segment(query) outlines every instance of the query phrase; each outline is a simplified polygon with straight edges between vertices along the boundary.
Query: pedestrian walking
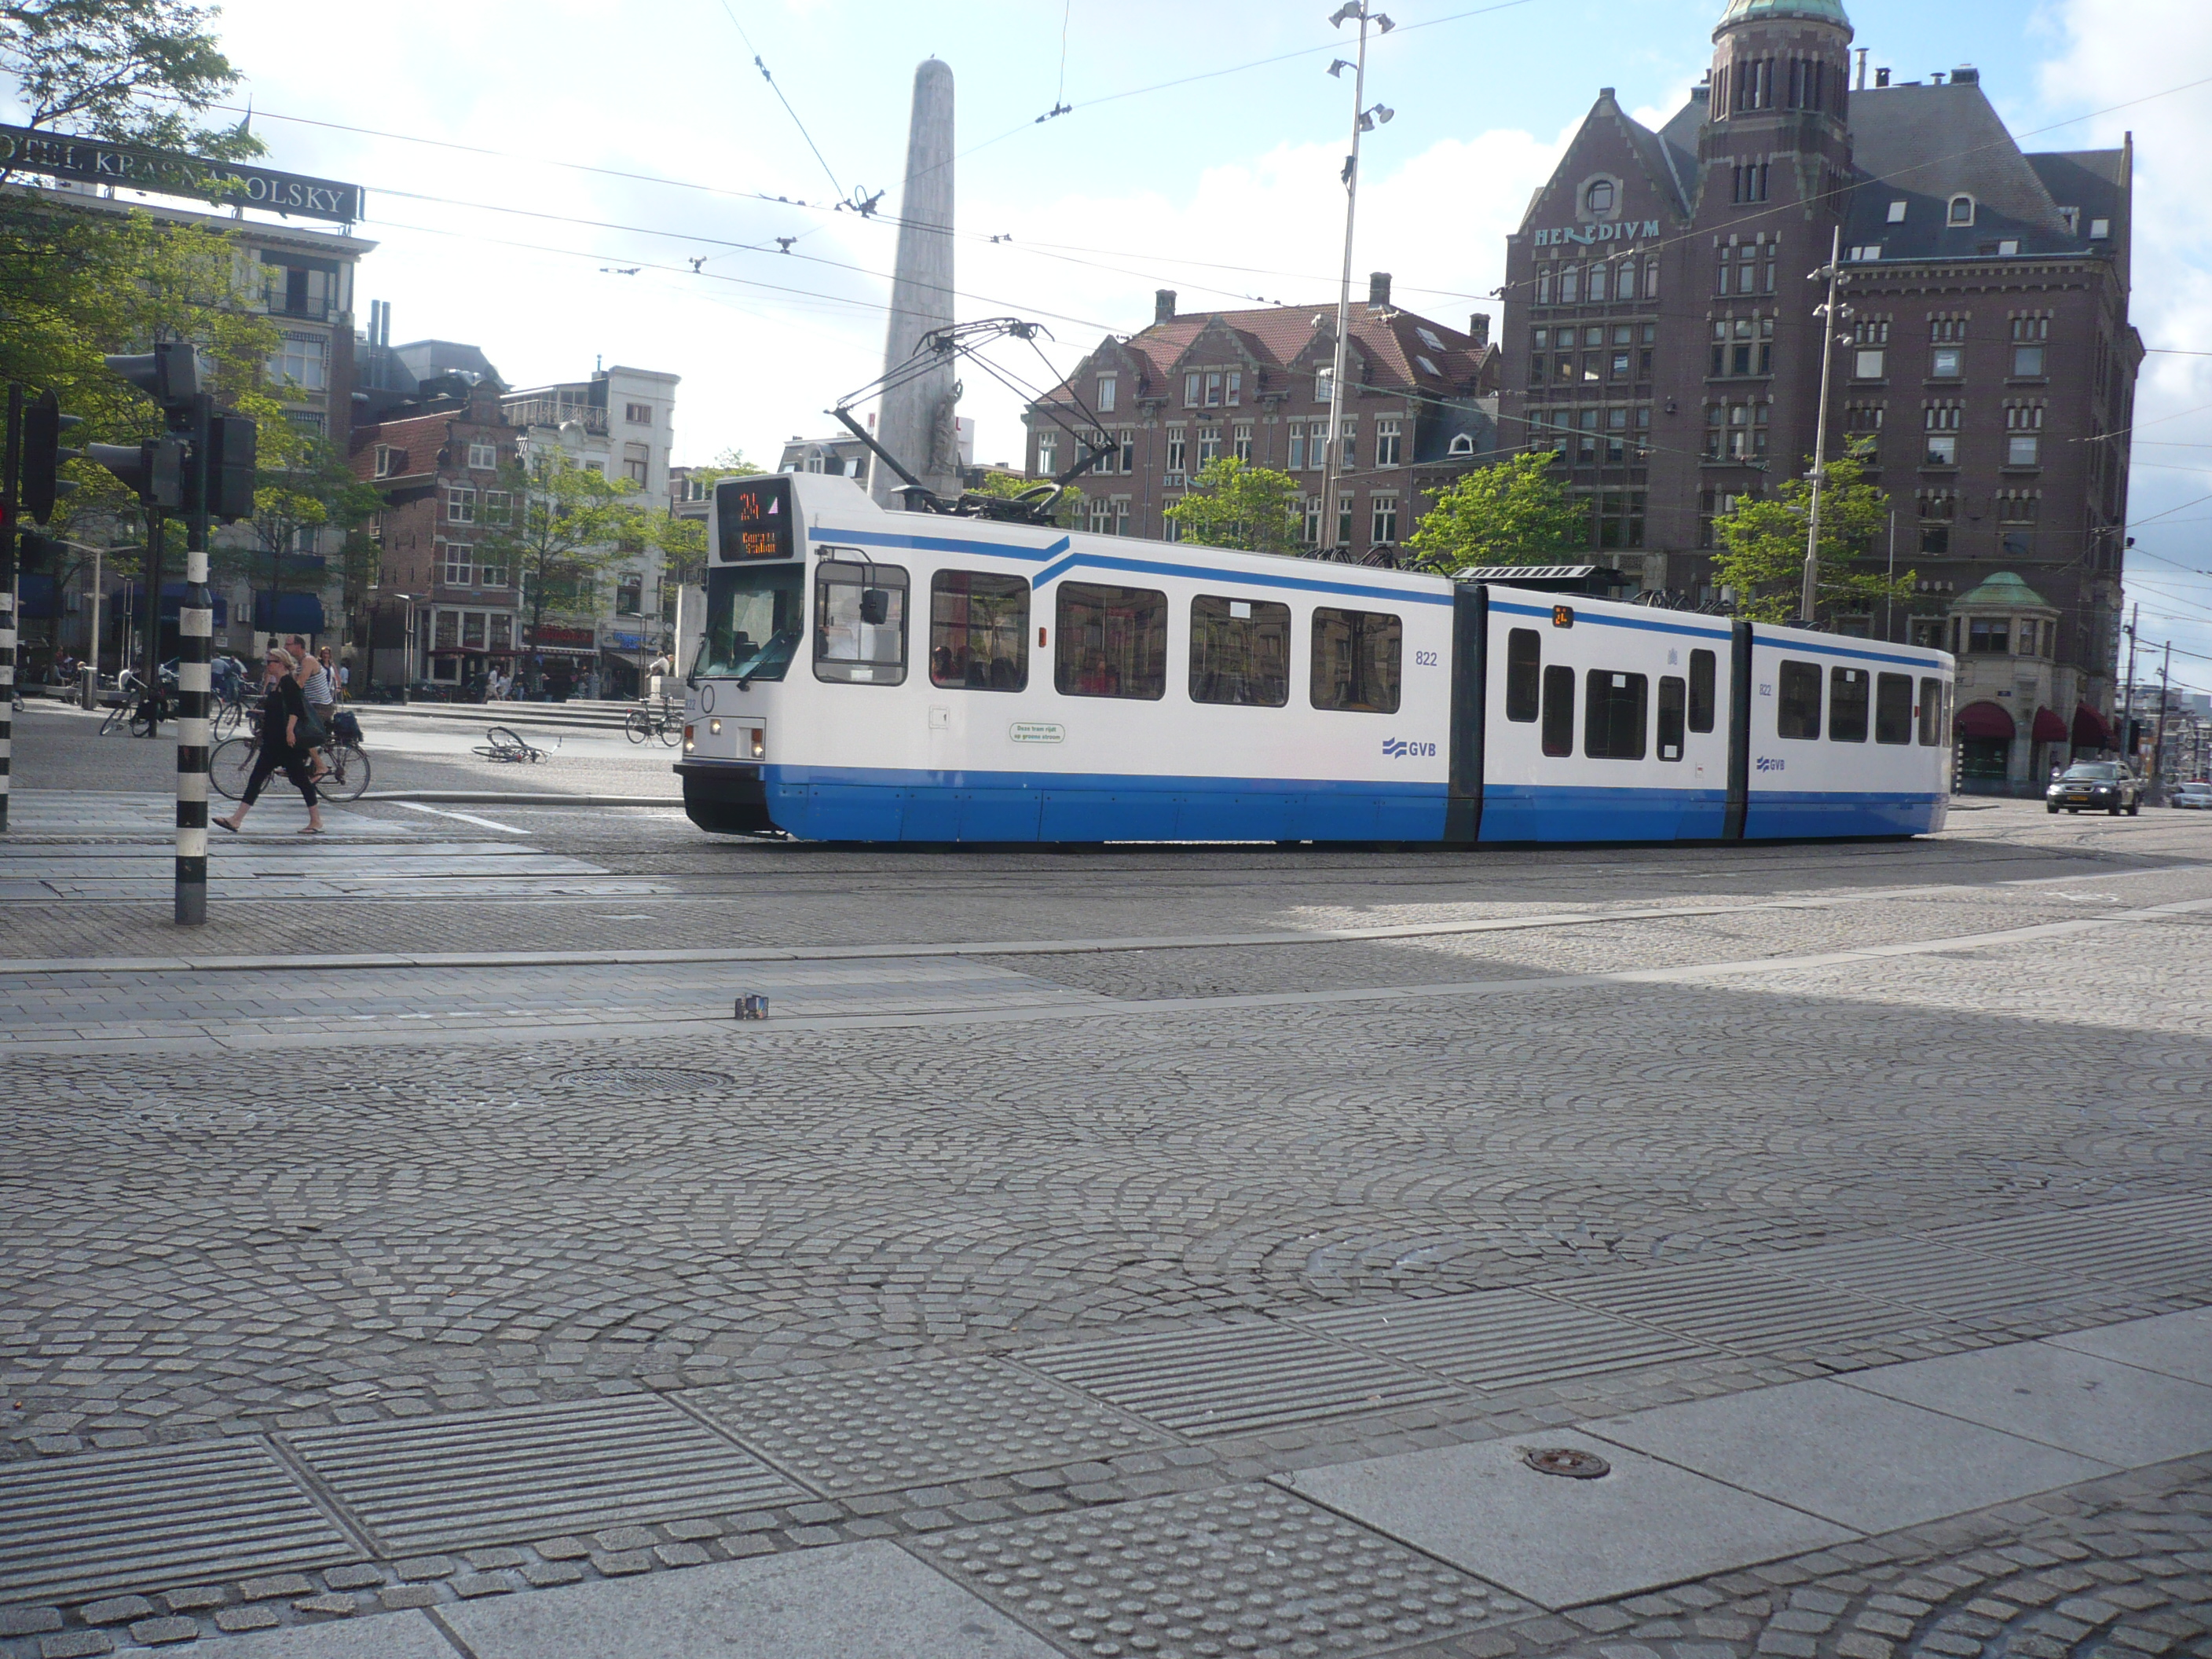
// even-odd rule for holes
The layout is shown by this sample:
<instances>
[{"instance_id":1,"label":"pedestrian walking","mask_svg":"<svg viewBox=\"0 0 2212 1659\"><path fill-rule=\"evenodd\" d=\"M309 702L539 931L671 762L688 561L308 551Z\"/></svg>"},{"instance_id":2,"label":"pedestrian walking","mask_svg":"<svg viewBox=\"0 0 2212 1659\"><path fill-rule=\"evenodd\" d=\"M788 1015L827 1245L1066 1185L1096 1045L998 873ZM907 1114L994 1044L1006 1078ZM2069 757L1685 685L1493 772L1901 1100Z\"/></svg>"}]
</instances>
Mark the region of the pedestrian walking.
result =
<instances>
[{"instance_id":1,"label":"pedestrian walking","mask_svg":"<svg viewBox=\"0 0 2212 1659\"><path fill-rule=\"evenodd\" d=\"M307 653L303 641L295 653L295 673L309 719L305 724L314 775L319 780L329 769L321 752L322 741L331 730L337 707L336 686L327 662L327 649L319 657Z\"/></svg>"},{"instance_id":2,"label":"pedestrian walking","mask_svg":"<svg viewBox=\"0 0 2212 1659\"><path fill-rule=\"evenodd\" d=\"M307 707L292 658L280 647L271 647L266 662L259 740L254 763L239 805L229 817L215 817L210 822L234 833L240 831L249 810L274 772L280 770L301 791L307 809L308 823L298 834L323 834L318 797L309 767L310 754L299 741L307 716Z\"/></svg>"}]
</instances>

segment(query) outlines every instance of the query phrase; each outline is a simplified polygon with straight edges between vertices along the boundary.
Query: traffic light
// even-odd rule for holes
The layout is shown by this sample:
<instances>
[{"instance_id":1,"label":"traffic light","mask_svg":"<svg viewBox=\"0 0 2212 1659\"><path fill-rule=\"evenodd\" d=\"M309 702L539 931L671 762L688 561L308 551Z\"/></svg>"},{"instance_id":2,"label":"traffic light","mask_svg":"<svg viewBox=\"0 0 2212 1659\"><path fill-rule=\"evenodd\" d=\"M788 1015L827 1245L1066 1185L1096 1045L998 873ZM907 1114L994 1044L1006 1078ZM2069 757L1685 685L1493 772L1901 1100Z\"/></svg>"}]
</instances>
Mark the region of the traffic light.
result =
<instances>
[{"instance_id":1,"label":"traffic light","mask_svg":"<svg viewBox=\"0 0 2212 1659\"><path fill-rule=\"evenodd\" d=\"M64 561L64 546L54 538L27 532L21 535L19 545L19 567L25 574L51 574L60 568Z\"/></svg>"},{"instance_id":2,"label":"traffic light","mask_svg":"<svg viewBox=\"0 0 2212 1659\"><path fill-rule=\"evenodd\" d=\"M22 461L20 488L22 509L30 519L40 524L47 522L59 495L76 489L75 482L58 477L58 469L64 461L77 458L79 452L60 447L61 432L81 423L79 417L61 414L54 393L49 390L24 409Z\"/></svg>"},{"instance_id":3,"label":"traffic light","mask_svg":"<svg viewBox=\"0 0 2212 1659\"><path fill-rule=\"evenodd\" d=\"M159 344L149 354L106 356L103 360L107 369L131 383L161 407L172 429L179 429L189 423L193 400L204 390L210 389L198 349L189 342L170 342Z\"/></svg>"},{"instance_id":4,"label":"traffic light","mask_svg":"<svg viewBox=\"0 0 2212 1659\"><path fill-rule=\"evenodd\" d=\"M216 413L209 423L205 472L208 514L217 521L228 523L253 516L258 454L258 425L251 416ZM196 469L188 482L187 496L191 495L190 484L198 476Z\"/></svg>"},{"instance_id":5,"label":"traffic light","mask_svg":"<svg viewBox=\"0 0 2212 1659\"><path fill-rule=\"evenodd\" d=\"M147 506L173 510L184 506L186 445L182 439L173 436L135 445L91 444L83 451L84 456L116 476Z\"/></svg>"}]
</instances>

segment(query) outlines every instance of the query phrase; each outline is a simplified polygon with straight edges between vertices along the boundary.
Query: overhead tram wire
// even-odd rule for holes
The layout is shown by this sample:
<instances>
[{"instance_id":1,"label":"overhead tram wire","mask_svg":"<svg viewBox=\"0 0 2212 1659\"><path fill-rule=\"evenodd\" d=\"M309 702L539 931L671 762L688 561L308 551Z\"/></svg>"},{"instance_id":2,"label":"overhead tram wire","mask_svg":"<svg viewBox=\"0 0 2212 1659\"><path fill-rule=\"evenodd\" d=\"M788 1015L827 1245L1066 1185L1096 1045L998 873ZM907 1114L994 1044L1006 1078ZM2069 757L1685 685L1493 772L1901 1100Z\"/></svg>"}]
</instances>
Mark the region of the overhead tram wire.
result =
<instances>
[{"instance_id":1,"label":"overhead tram wire","mask_svg":"<svg viewBox=\"0 0 2212 1659\"><path fill-rule=\"evenodd\" d=\"M831 183L841 203L846 196L845 189L811 137L805 124L769 70L764 61L727 0L720 0L720 9L743 40L747 50L753 53L753 64L776 96Z\"/></svg>"}]
</instances>

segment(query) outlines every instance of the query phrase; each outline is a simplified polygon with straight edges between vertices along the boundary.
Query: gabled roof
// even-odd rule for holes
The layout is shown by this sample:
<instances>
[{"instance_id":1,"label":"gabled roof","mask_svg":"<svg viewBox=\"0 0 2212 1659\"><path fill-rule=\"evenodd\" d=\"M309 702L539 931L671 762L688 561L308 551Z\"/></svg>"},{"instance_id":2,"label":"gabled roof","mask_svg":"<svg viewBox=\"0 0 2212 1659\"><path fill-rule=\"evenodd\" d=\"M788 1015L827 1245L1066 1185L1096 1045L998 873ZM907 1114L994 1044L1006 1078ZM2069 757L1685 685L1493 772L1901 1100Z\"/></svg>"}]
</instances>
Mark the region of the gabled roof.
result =
<instances>
[{"instance_id":1,"label":"gabled roof","mask_svg":"<svg viewBox=\"0 0 2212 1659\"><path fill-rule=\"evenodd\" d=\"M1130 397L1171 397L1179 375L1218 361L1192 351L1204 336L1231 342L1256 367L1256 383L1245 390L1247 400L1287 390L1291 372L1313 354L1319 341L1322 359L1333 352L1336 307L1328 304L1176 315L1119 342L1104 344L1075 372L1097 366L1110 347L1115 356L1136 362L1140 379ZM1406 311L1374 309L1361 302L1351 308L1350 333L1353 350L1365 364L1364 385L1438 396L1470 396L1494 346L1477 346L1466 332ZM1039 400L1048 404L1074 401L1078 396L1072 374ZM1421 337L1424 329L1439 343L1440 350ZM1235 368L1237 361L1224 356L1221 365Z\"/></svg>"},{"instance_id":2,"label":"gabled roof","mask_svg":"<svg viewBox=\"0 0 2212 1659\"><path fill-rule=\"evenodd\" d=\"M1976 81L1946 84L1894 86L1853 92L1850 107L1855 163L1869 178L1856 186L1844 234L1847 244L1881 243L1884 258L1975 258L1984 242L2015 240L2022 254L2090 252L2088 218L2112 216L2110 208L2096 212L2075 193L2063 203L2054 198L2049 180L2094 185L2100 174L2106 181L2100 194L2107 203L2119 195L2117 152L2075 154L2057 166L2023 155ZM1973 225L1955 227L1948 221L1948 203L1958 195L1972 196L1977 206ZM1888 204L1901 199L1908 204L1903 223L1888 222ZM2083 209L2075 228L2069 228L2060 205Z\"/></svg>"},{"instance_id":3,"label":"gabled roof","mask_svg":"<svg viewBox=\"0 0 2212 1659\"><path fill-rule=\"evenodd\" d=\"M1570 186L1581 170L1576 165L1577 152L1595 135L1609 131L1625 143L1652 189L1675 216L1687 218L1695 196L1697 132L1703 109L1696 100L1668 124L1666 135L1647 129L1620 108L1611 88L1602 89L1550 178L1532 194L1521 226L1524 233L1539 217L1540 209L1555 190ZM1671 143L1668 136L1684 125L1686 117L1689 118L1686 143ZM1551 211L1573 216L1575 205L1571 202Z\"/></svg>"}]
</instances>

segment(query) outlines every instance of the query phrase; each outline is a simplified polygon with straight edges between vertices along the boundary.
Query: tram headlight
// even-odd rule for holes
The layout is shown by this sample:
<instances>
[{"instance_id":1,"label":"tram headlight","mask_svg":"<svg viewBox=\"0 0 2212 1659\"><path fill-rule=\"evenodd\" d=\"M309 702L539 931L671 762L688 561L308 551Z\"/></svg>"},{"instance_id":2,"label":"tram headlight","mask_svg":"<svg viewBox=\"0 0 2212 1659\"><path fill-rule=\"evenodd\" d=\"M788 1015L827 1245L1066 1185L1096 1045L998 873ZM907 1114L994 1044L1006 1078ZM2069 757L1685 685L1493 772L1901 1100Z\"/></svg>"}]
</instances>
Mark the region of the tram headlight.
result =
<instances>
[{"instance_id":1,"label":"tram headlight","mask_svg":"<svg viewBox=\"0 0 2212 1659\"><path fill-rule=\"evenodd\" d=\"M683 732L683 750L687 755L694 752L696 748L695 735L696 728L693 724L686 723Z\"/></svg>"},{"instance_id":2,"label":"tram headlight","mask_svg":"<svg viewBox=\"0 0 2212 1659\"><path fill-rule=\"evenodd\" d=\"M751 727L750 736L751 757L757 760L763 758L765 750L764 726Z\"/></svg>"},{"instance_id":3,"label":"tram headlight","mask_svg":"<svg viewBox=\"0 0 2212 1659\"><path fill-rule=\"evenodd\" d=\"M722 729L722 723L718 718L709 720L709 735L720 736Z\"/></svg>"}]
</instances>

